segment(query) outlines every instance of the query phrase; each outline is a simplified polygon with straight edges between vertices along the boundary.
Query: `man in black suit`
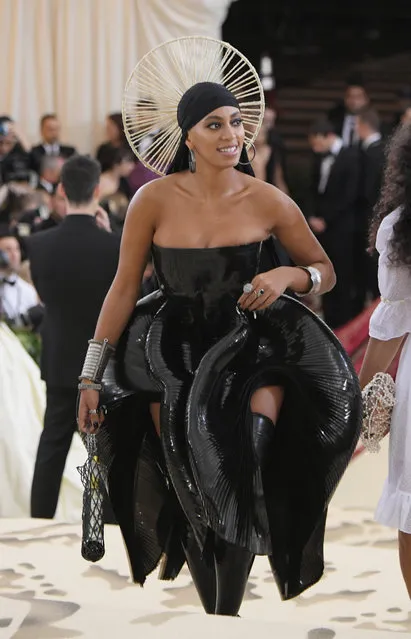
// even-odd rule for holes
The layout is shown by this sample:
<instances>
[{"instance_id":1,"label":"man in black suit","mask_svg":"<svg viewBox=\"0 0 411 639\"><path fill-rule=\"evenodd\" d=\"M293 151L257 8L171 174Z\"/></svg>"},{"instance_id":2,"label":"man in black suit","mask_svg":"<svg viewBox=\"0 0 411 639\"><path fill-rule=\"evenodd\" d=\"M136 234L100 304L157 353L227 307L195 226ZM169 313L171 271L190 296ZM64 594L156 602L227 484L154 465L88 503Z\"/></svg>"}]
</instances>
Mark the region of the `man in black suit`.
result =
<instances>
[{"instance_id":1,"label":"man in black suit","mask_svg":"<svg viewBox=\"0 0 411 639\"><path fill-rule=\"evenodd\" d=\"M367 251L369 224L373 214L373 210L379 196L382 182L385 154L385 150L380 129L380 121L378 113L373 109L365 107L358 113L356 125L357 134L360 140L360 152L361 170L359 186L358 208L356 218L356 231L354 253L354 260L356 277L355 282L354 310L356 314L360 313L364 307L368 293L373 300L379 296L377 273L378 262L376 256L370 256Z\"/></svg>"},{"instance_id":2,"label":"man in black suit","mask_svg":"<svg viewBox=\"0 0 411 639\"><path fill-rule=\"evenodd\" d=\"M356 115L360 109L368 106L370 101L362 77L357 74L348 79L346 85L343 102L339 103L328 112L327 119L333 124L335 133L343 140L343 146L348 147L358 144L359 140L355 125L356 123Z\"/></svg>"},{"instance_id":3,"label":"man in black suit","mask_svg":"<svg viewBox=\"0 0 411 639\"><path fill-rule=\"evenodd\" d=\"M324 295L322 300L324 317L327 324L334 329L343 325L353 317L352 306L353 262L353 247L355 224L355 214L358 192L359 164L359 151L354 147L344 149L342 139L336 135L332 124L327 121L319 121L312 126L309 135L309 143L315 154L313 165L312 194L312 208L308 222L332 261L337 275L337 283L332 291Z\"/></svg>"},{"instance_id":4,"label":"man in black suit","mask_svg":"<svg viewBox=\"0 0 411 639\"><path fill-rule=\"evenodd\" d=\"M119 254L120 237L101 229L96 224L95 215L98 205L98 187L101 170L98 162L86 156L76 155L64 164L61 175L61 183L57 189L66 196L67 203L67 213L65 218L56 228L33 235L27 240L33 282L45 307L45 315L41 330L43 345L41 365L42 376L47 386L47 403L43 430L40 439L34 472L31 497L31 513L33 517L52 518L55 514L61 481L66 459L76 427L76 404L78 379L87 350L89 337L93 334L102 304L116 272Z\"/></svg>"},{"instance_id":5,"label":"man in black suit","mask_svg":"<svg viewBox=\"0 0 411 639\"><path fill-rule=\"evenodd\" d=\"M33 147L30 152L30 168L37 173L40 173L42 159L47 155L67 159L76 153L75 147L61 144L59 139L60 137L60 124L56 114L47 114L41 117L40 126L42 140L41 144Z\"/></svg>"}]
</instances>

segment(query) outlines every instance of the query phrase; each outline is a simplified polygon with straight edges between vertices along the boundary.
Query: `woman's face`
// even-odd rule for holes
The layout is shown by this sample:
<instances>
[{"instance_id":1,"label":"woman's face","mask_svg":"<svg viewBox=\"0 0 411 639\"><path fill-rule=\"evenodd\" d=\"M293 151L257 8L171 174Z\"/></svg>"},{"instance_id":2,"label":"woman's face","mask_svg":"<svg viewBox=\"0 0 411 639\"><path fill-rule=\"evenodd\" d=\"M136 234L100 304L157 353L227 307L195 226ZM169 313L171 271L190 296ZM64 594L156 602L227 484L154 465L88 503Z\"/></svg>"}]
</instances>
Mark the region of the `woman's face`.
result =
<instances>
[{"instance_id":1,"label":"woman's face","mask_svg":"<svg viewBox=\"0 0 411 639\"><path fill-rule=\"evenodd\" d=\"M217 109L210 113L189 131L186 143L189 148L194 151L197 163L203 161L216 167L221 168L233 167L237 165L240 157L244 142L244 129L240 112L236 107L226 106Z\"/></svg>"},{"instance_id":2,"label":"woman's face","mask_svg":"<svg viewBox=\"0 0 411 639\"><path fill-rule=\"evenodd\" d=\"M117 125L111 118L107 118L106 123L106 135L109 142L115 143L119 141L120 137L120 132Z\"/></svg>"}]
</instances>

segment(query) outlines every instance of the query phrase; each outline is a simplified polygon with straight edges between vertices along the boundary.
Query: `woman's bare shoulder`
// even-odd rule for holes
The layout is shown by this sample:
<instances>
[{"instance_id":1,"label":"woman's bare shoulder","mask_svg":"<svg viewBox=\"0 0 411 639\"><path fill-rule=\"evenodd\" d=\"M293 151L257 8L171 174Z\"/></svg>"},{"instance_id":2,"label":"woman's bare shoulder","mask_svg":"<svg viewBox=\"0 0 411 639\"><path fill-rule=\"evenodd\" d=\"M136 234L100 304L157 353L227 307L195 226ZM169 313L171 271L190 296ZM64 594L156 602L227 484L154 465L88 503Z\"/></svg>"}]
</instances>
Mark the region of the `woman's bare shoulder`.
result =
<instances>
[{"instance_id":1,"label":"woman's bare shoulder","mask_svg":"<svg viewBox=\"0 0 411 639\"><path fill-rule=\"evenodd\" d=\"M158 200L165 196L170 194L170 190L179 183L179 177L177 173L156 178L140 187L133 197L132 202L143 202L148 203L152 201L158 202Z\"/></svg>"},{"instance_id":2,"label":"woman's bare shoulder","mask_svg":"<svg viewBox=\"0 0 411 639\"><path fill-rule=\"evenodd\" d=\"M297 206L293 200L285 193L273 185L256 178L250 176L246 176L251 180L250 185L250 194L260 205L272 207L274 206L288 208Z\"/></svg>"}]
</instances>

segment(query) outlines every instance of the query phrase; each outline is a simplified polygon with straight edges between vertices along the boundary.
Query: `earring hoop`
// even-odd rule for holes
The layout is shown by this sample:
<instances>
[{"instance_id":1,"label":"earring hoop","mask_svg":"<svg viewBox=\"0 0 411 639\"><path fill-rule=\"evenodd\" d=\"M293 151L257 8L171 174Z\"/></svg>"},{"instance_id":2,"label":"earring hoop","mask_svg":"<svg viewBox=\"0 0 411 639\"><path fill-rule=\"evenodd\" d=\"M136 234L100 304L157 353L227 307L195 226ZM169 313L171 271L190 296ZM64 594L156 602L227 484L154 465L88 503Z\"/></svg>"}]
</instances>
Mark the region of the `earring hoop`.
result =
<instances>
[{"instance_id":1,"label":"earring hoop","mask_svg":"<svg viewBox=\"0 0 411 639\"><path fill-rule=\"evenodd\" d=\"M252 159L248 159L248 161L246 162L238 162L239 165L244 166L251 164L254 160L256 155L256 148L254 144L252 142L250 146L253 148L254 152ZM247 156L248 158L248 153L246 150Z\"/></svg>"},{"instance_id":2,"label":"earring hoop","mask_svg":"<svg viewBox=\"0 0 411 639\"><path fill-rule=\"evenodd\" d=\"M192 149L189 149L189 169L191 173L195 173L196 171L196 160L195 155Z\"/></svg>"}]
</instances>

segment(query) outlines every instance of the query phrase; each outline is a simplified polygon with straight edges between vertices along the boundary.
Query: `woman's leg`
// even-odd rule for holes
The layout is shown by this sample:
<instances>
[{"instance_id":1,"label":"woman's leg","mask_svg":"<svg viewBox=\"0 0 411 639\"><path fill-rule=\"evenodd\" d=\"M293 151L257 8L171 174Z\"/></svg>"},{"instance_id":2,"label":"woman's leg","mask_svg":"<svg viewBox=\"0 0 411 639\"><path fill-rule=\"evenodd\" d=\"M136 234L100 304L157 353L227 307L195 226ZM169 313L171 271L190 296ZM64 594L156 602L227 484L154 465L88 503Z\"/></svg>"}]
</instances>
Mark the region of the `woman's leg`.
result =
<instances>
[{"instance_id":1,"label":"woman's leg","mask_svg":"<svg viewBox=\"0 0 411 639\"><path fill-rule=\"evenodd\" d=\"M274 428L280 412L284 396L284 391L282 387L278 386L267 386L256 390L251 398L250 406L253 417L252 426L252 435L255 455L259 469L256 474L263 472L267 457L269 458L270 448L274 433ZM257 493L261 493L262 485L259 491L257 488ZM256 488L259 482L256 478L257 483Z\"/></svg>"},{"instance_id":2,"label":"woman's leg","mask_svg":"<svg viewBox=\"0 0 411 639\"><path fill-rule=\"evenodd\" d=\"M153 423L158 436L160 437L160 403L151 403L150 406L150 412Z\"/></svg>"},{"instance_id":3,"label":"woman's leg","mask_svg":"<svg viewBox=\"0 0 411 639\"><path fill-rule=\"evenodd\" d=\"M193 536L189 534L186 542L182 543L184 552L189 570L195 586L203 606L207 614L214 614L216 603L216 575L213 558L210 560L210 566L202 556L198 545ZM157 435L160 437L160 403L152 403L150 406L150 412Z\"/></svg>"},{"instance_id":4,"label":"woman's leg","mask_svg":"<svg viewBox=\"0 0 411 639\"><path fill-rule=\"evenodd\" d=\"M266 416L275 424L277 421L280 410L283 402L284 394L284 389L279 386L267 386L258 389L254 392L251 398L250 405L251 412Z\"/></svg>"},{"instance_id":5,"label":"woman's leg","mask_svg":"<svg viewBox=\"0 0 411 639\"><path fill-rule=\"evenodd\" d=\"M410 598L411 598L411 534L409 534L399 531L398 537L399 539L399 556L401 569L404 581Z\"/></svg>"},{"instance_id":6,"label":"woman's leg","mask_svg":"<svg viewBox=\"0 0 411 639\"><path fill-rule=\"evenodd\" d=\"M215 559L217 579L217 593L216 614L233 616L237 615L241 605L249 575L255 557L250 551L230 544L216 537L215 542ZM254 448L259 469L263 467L274 431L274 425L277 420L283 400L284 392L282 388L277 386L261 387L253 393L250 403L250 408L253 415L252 427ZM261 479L261 470L257 470L258 477L255 487L256 493L255 498L263 502L264 498L262 491Z\"/></svg>"}]
</instances>

